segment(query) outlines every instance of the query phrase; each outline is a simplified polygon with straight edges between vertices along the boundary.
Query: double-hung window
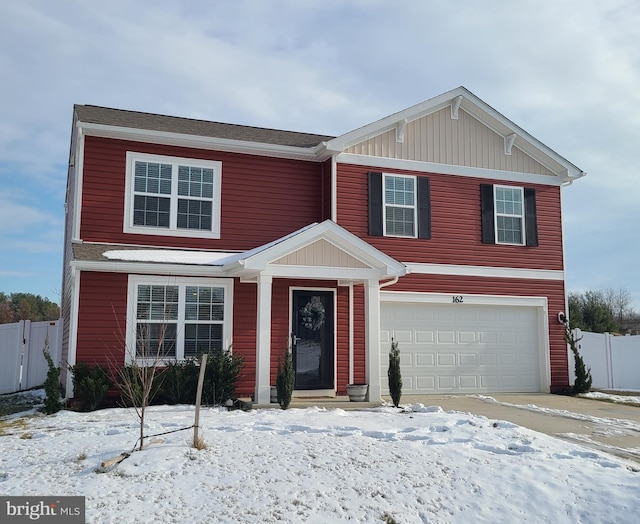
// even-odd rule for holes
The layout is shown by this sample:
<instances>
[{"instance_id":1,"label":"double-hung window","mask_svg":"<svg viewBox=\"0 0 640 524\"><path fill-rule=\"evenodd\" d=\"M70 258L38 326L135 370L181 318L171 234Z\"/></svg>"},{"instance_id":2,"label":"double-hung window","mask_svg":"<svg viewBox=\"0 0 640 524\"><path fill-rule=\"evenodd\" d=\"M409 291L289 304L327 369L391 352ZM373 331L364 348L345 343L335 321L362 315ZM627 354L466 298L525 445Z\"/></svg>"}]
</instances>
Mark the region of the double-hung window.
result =
<instances>
[{"instance_id":1,"label":"double-hung window","mask_svg":"<svg viewBox=\"0 0 640 524\"><path fill-rule=\"evenodd\" d=\"M425 176L402 175L377 172L368 172L368 216L369 236L386 236L431 239L431 190L430 179Z\"/></svg>"},{"instance_id":2,"label":"double-hung window","mask_svg":"<svg viewBox=\"0 0 640 524\"><path fill-rule=\"evenodd\" d=\"M130 300L127 331L127 353L126 358L128 362L137 361L143 363L158 360L181 360L194 357L203 352L214 353L222 351L230 345L231 333L232 299L232 281L228 279L201 279L132 275L129 279L129 292Z\"/></svg>"},{"instance_id":3,"label":"double-hung window","mask_svg":"<svg viewBox=\"0 0 640 524\"><path fill-rule=\"evenodd\" d=\"M221 162L127 152L126 190L124 232L135 233L212 238L220 238L220 216Z\"/></svg>"},{"instance_id":4,"label":"double-hung window","mask_svg":"<svg viewBox=\"0 0 640 524\"><path fill-rule=\"evenodd\" d=\"M517 187L499 186L494 186L495 196L495 212L497 243L523 245L525 232L524 229L524 205L523 188Z\"/></svg>"},{"instance_id":5,"label":"double-hung window","mask_svg":"<svg viewBox=\"0 0 640 524\"><path fill-rule=\"evenodd\" d=\"M535 247L539 245L538 238L536 190L530 187L525 187L485 184L480 184L481 196L481 208L482 240L483 244L500 244Z\"/></svg>"},{"instance_id":6,"label":"double-hung window","mask_svg":"<svg viewBox=\"0 0 640 524\"><path fill-rule=\"evenodd\" d=\"M416 207L416 177L412 176L408 176L384 174L383 208L384 210L384 234L389 236L416 237L417 224L416 223L417 216Z\"/></svg>"}]
</instances>

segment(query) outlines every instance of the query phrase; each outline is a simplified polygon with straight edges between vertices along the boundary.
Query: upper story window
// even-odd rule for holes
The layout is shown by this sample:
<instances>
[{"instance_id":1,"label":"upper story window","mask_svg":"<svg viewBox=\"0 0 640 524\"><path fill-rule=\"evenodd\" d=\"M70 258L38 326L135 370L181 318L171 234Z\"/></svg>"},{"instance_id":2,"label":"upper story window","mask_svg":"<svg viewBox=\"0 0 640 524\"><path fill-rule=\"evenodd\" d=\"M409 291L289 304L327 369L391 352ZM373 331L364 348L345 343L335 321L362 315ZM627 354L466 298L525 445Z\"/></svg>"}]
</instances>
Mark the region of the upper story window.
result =
<instances>
[{"instance_id":1,"label":"upper story window","mask_svg":"<svg viewBox=\"0 0 640 524\"><path fill-rule=\"evenodd\" d=\"M497 243L501 243L523 245L525 233L524 230L524 213L523 188L516 187L494 186L495 196L495 212Z\"/></svg>"},{"instance_id":2,"label":"upper story window","mask_svg":"<svg viewBox=\"0 0 640 524\"><path fill-rule=\"evenodd\" d=\"M415 176L391 174L376 172L368 172L368 210L369 236L390 236L427 239L431 238L431 211L430 178L423 176Z\"/></svg>"},{"instance_id":3,"label":"upper story window","mask_svg":"<svg viewBox=\"0 0 640 524\"><path fill-rule=\"evenodd\" d=\"M416 179L414 176L403 176L384 174L384 221L385 229L384 234L391 236L416 237Z\"/></svg>"},{"instance_id":4,"label":"upper story window","mask_svg":"<svg viewBox=\"0 0 640 524\"><path fill-rule=\"evenodd\" d=\"M209 161L127 152L126 190L124 232L134 233L211 238L220 238L220 195L222 163L217 161Z\"/></svg>"},{"instance_id":5,"label":"upper story window","mask_svg":"<svg viewBox=\"0 0 640 524\"><path fill-rule=\"evenodd\" d=\"M526 245L532 247L538 246L537 212L536 205L536 192L534 188L485 184L481 184L481 201L482 243L490 244Z\"/></svg>"}]
</instances>

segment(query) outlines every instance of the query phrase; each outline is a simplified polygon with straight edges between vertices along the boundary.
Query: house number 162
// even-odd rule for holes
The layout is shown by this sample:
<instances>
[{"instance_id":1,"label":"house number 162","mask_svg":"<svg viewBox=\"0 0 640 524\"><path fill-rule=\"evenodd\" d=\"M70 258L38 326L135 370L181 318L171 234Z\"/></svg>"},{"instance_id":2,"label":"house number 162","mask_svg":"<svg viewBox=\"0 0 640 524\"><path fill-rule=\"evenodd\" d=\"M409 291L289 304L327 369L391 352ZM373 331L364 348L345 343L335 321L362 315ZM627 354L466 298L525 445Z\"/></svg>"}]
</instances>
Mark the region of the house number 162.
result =
<instances>
[{"instance_id":1,"label":"house number 162","mask_svg":"<svg viewBox=\"0 0 640 524\"><path fill-rule=\"evenodd\" d=\"M452 302L455 303L463 303L463 296L453 296L452 298Z\"/></svg>"}]
</instances>

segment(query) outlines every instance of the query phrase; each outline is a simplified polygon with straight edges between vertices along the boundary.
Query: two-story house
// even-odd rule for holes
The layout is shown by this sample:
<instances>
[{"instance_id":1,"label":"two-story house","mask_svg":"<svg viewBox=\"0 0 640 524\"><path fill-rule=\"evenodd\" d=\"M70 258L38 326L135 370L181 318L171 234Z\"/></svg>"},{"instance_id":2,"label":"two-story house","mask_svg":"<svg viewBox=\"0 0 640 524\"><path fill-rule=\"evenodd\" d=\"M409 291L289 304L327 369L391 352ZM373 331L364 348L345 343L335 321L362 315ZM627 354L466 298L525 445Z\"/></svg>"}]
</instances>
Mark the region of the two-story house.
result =
<instances>
[{"instance_id":1,"label":"two-story house","mask_svg":"<svg viewBox=\"0 0 640 524\"><path fill-rule=\"evenodd\" d=\"M64 320L63 357L71 365L77 362L122 364L145 358L141 347L162 351L166 359L186 359L201 351L228 348L246 360L238 392L267 404L279 360L285 351L292 351L296 376L294 396L343 395L348 383L368 383L371 401L386 391L387 356L392 338L399 342L405 393L560 392L569 387L567 348L558 314L566 309L561 190L585 173L462 87L337 137L242 126L84 105L74 106L68 181L62 312Z\"/></svg>"}]
</instances>

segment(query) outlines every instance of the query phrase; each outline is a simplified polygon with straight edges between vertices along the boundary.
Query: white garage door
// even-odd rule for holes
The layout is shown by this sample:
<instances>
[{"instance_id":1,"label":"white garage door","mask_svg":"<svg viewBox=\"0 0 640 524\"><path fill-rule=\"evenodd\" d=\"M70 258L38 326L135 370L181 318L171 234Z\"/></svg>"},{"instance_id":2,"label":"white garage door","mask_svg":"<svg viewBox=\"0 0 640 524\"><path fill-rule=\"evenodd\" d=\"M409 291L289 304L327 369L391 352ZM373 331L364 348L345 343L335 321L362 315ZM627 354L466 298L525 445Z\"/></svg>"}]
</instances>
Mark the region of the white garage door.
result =
<instances>
[{"instance_id":1,"label":"white garage door","mask_svg":"<svg viewBox=\"0 0 640 524\"><path fill-rule=\"evenodd\" d=\"M540 361L537 322L537 309L533 307L494 306L483 305L382 302L381 307L381 367L383 391L388 392L387 368L390 343L393 336L399 345L403 386L402 393L469 393L492 392L541 392L540 377Z\"/></svg>"}]
</instances>

